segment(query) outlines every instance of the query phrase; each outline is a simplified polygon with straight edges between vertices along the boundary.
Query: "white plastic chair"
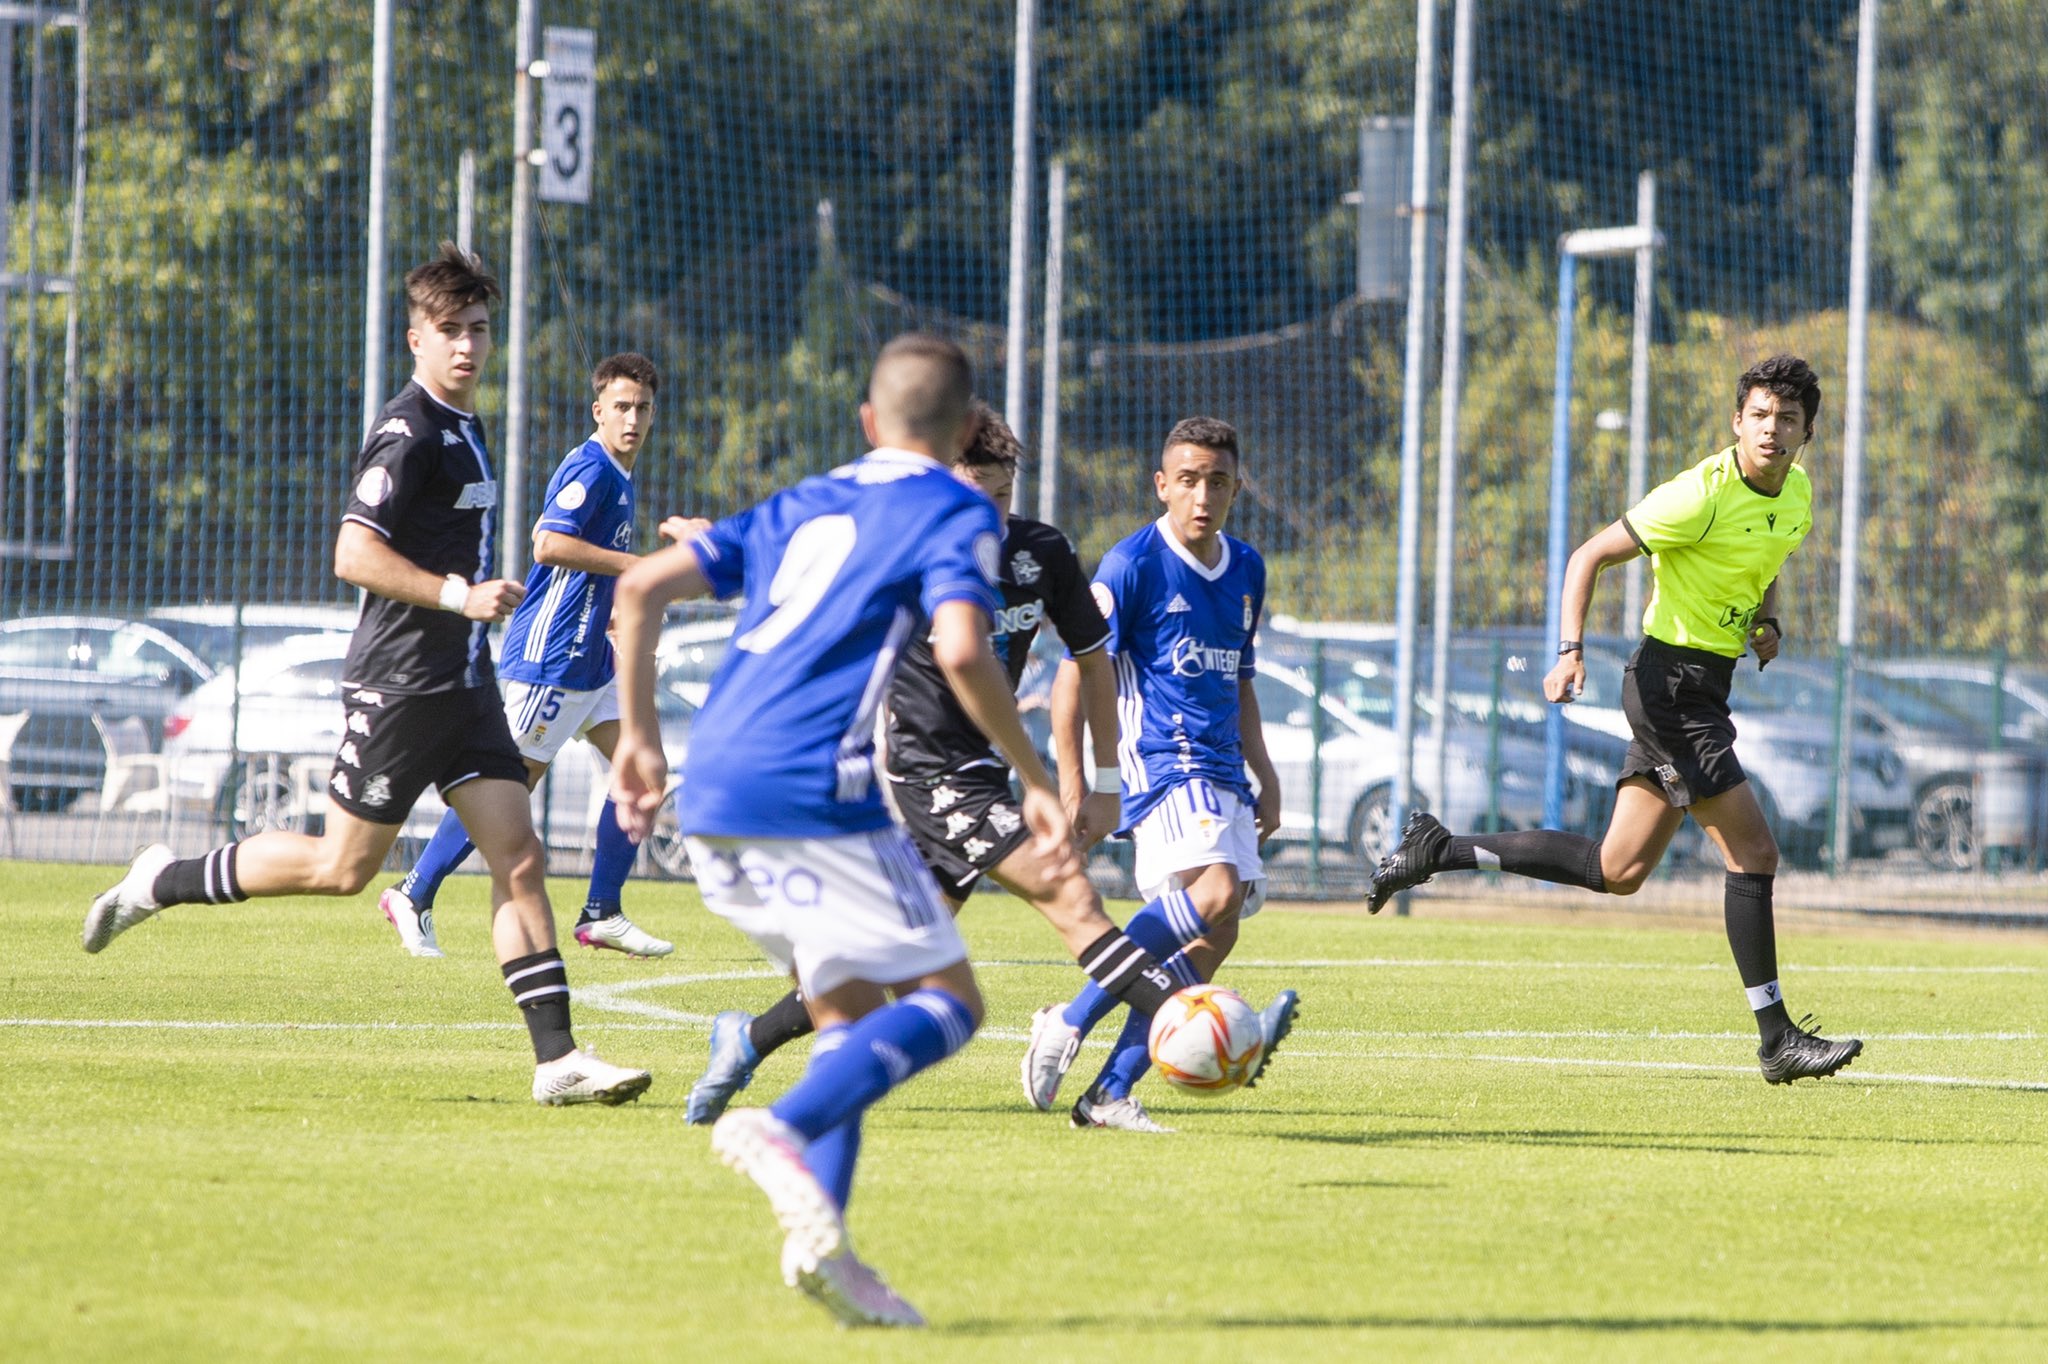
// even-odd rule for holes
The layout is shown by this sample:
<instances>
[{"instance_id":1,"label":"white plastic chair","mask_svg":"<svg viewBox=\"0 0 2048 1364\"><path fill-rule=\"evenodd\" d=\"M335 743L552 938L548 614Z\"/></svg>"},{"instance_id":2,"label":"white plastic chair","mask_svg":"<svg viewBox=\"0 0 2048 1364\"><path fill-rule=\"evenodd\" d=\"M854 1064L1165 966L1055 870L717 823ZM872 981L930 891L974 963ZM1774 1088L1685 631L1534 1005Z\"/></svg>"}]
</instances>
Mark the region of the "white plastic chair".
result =
<instances>
[{"instance_id":1,"label":"white plastic chair","mask_svg":"<svg viewBox=\"0 0 2048 1364\"><path fill-rule=\"evenodd\" d=\"M91 717L105 752L105 769L89 857L97 861L100 837L107 815L116 811L162 814L164 838L168 839L170 815L168 768L164 756L152 749L146 722L133 716L112 723L96 712Z\"/></svg>"},{"instance_id":2,"label":"white plastic chair","mask_svg":"<svg viewBox=\"0 0 2048 1364\"><path fill-rule=\"evenodd\" d=\"M6 850L10 856L15 850L12 820L14 805L11 766L12 749L21 731L29 718L29 711L0 715L0 831L4 831Z\"/></svg>"}]
</instances>

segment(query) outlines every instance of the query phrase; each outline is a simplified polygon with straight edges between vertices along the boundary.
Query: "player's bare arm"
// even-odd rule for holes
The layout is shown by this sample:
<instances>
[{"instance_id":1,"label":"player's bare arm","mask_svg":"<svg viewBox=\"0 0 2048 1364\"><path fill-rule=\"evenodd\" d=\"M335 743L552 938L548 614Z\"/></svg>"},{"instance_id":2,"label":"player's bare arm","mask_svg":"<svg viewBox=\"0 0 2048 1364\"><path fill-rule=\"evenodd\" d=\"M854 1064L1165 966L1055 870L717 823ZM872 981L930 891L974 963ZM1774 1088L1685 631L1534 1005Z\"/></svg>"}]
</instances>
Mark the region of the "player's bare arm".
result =
<instances>
[{"instance_id":1,"label":"player's bare arm","mask_svg":"<svg viewBox=\"0 0 2048 1364\"><path fill-rule=\"evenodd\" d=\"M668 769L661 745L654 698L655 656L664 609L670 602L708 596L711 590L701 571L696 553L688 544L676 544L640 560L619 578L613 610L621 730L613 753L612 790L620 824L637 843L650 831L667 787Z\"/></svg>"},{"instance_id":2,"label":"player's bare arm","mask_svg":"<svg viewBox=\"0 0 2048 1364\"><path fill-rule=\"evenodd\" d=\"M1617 519L1580 545L1571 555L1566 567L1560 619L1563 640L1583 641L1585 619L1590 609L1595 583L1602 570L1630 561L1642 552L1623 519ZM1576 699L1583 687L1585 674L1583 651L1563 651L1544 681L1545 696L1553 703L1564 704Z\"/></svg>"},{"instance_id":3,"label":"player's bare arm","mask_svg":"<svg viewBox=\"0 0 2048 1364\"><path fill-rule=\"evenodd\" d=\"M1251 677L1243 676L1238 681L1240 744L1248 769L1257 780L1258 788L1256 819L1261 840L1269 839L1279 830L1281 823L1281 794L1279 778L1266 747L1263 726L1254 684Z\"/></svg>"},{"instance_id":4,"label":"player's bare arm","mask_svg":"<svg viewBox=\"0 0 2048 1364\"><path fill-rule=\"evenodd\" d=\"M398 552L377 532L356 522L345 522L337 535L334 570L339 579L377 595L421 607L441 609L441 594L449 580L414 563ZM470 585L460 614L472 620L501 621L509 617L525 595L524 584L508 579L496 579Z\"/></svg>"},{"instance_id":5,"label":"player's bare arm","mask_svg":"<svg viewBox=\"0 0 2048 1364\"><path fill-rule=\"evenodd\" d=\"M1055 753L1059 766L1063 801L1074 823L1077 844L1085 851L1115 830L1122 816L1118 791L1091 789L1080 762L1081 726L1085 723L1098 781L1114 777L1118 770L1116 749L1119 733L1116 715L1117 692L1114 666L1107 651L1100 649L1062 663L1055 679L1053 702ZM1061 726L1061 704L1067 709L1064 735Z\"/></svg>"}]
</instances>

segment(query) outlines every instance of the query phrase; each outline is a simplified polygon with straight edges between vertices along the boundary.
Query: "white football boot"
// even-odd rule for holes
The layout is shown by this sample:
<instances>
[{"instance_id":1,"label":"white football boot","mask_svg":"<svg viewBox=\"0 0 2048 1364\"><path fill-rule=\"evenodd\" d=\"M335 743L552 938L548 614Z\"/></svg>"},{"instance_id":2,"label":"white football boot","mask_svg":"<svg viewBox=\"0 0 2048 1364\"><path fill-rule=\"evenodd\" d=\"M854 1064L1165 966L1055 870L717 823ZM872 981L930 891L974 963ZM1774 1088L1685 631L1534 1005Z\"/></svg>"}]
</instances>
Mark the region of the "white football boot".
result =
<instances>
[{"instance_id":1,"label":"white football boot","mask_svg":"<svg viewBox=\"0 0 2048 1364\"><path fill-rule=\"evenodd\" d=\"M86 953L99 953L115 937L160 912L153 894L154 882L163 869L177 858L170 848L154 843L138 853L129 870L118 883L95 899L84 921L81 935L82 945Z\"/></svg>"},{"instance_id":2,"label":"white football boot","mask_svg":"<svg viewBox=\"0 0 2048 1364\"><path fill-rule=\"evenodd\" d=\"M927 1324L921 1314L888 1285L874 1269L858 1259L850 1245L844 1245L837 1254L822 1258L812 1255L799 1235L787 1238L781 1259L784 1281L821 1304L846 1326L922 1327Z\"/></svg>"},{"instance_id":3,"label":"white football boot","mask_svg":"<svg viewBox=\"0 0 2048 1364\"><path fill-rule=\"evenodd\" d=\"M803 1160L807 1142L800 1134L765 1109L746 1108L727 1111L712 1128L711 1149L725 1165L751 1178L768 1198L774 1214L800 1256L809 1256L807 1263L818 1263L837 1255L847 1240L839 1206Z\"/></svg>"},{"instance_id":4,"label":"white football boot","mask_svg":"<svg viewBox=\"0 0 2048 1364\"><path fill-rule=\"evenodd\" d=\"M1076 1101L1071 1113L1071 1125L1077 1129L1103 1128L1153 1134L1168 1134L1177 1130L1160 1124L1152 1119L1134 1095L1111 1100L1101 1098L1091 1090Z\"/></svg>"},{"instance_id":5,"label":"white football boot","mask_svg":"<svg viewBox=\"0 0 2048 1364\"><path fill-rule=\"evenodd\" d=\"M1063 1006L1055 1004L1040 1008L1033 1015L1029 1041L1021 1065L1021 1080L1027 1099L1039 1111L1050 1111L1062 1080L1077 1054L1082 1042L1081 1030L1065 1023L1062 1014Z\"/></svg>"},{"instance_id":6,"label":"white football boot","mask_svg":"<svg viewBox=\"0 0 2048 1364\"><path fill-rule=\"evenodd\" d=\"M669 955L674 949L673 943L655 937L636 926L621 913L595 921L577 923L573 934L579 943L589 948L615 950L634 957L651 958Z\"/></svg>"},{"instance_id":7,"label":"white football boot","mask_svg":"<svg viewBox=\"0 0 2048 1364\"><path fill-rule=\"evenodd\" d=\"M396 886L383 891L377 904L397 932L402 945L412 956L424 958L441 958L445 955L438 945L431 906L418 906Z\"/></svg>"},{"instance_id":8,"label":"white football boot","mask_svg":"<svg viewBox=\"0 0 2048 1364\"><path fill-rule=\"evenodd\" d=\"M588 1052L578 1049L552 1061L536 1064L533 1085L533 1099L542 1105L557 1106L595 1102L614 1107L635 1100L652 1085L650 1072L611 1064Z\"/></svg>"}]
</instances>

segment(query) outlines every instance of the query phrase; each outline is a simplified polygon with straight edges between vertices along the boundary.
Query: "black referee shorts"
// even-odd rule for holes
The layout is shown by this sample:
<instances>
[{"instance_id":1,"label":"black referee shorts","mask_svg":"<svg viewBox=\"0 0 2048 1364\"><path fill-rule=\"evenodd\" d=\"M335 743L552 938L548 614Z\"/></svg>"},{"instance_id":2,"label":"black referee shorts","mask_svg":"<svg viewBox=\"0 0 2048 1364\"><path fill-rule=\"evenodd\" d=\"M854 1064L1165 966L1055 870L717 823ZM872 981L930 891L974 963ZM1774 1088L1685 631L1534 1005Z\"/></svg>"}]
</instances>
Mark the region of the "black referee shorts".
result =
<instances>
[{"instance_id":1,"label":"black referee shorts","mask_svg":"<svg viewBox=\"0 0 2048 1364\"><path fill-rule=\"evenodd\" d=\"M1699 801L1725 793L1747 780L1734 752L1736 733L1727 702L1736 658L1645 637L1626 666L1621 700L1633 734L1618 781L1638 776L1650 778L1672 806L1682 810Z\"/></svg>"},{"instance_id":2,"label":"black referee shorts","mask_svg":"<svg viewBox=\"0 0 2048 1364\"><path fill-rule=\"evenodd\" d=\"M444 795L467 780L496 777L525 784L527 770L510 732L498 689L487 686L413 695L392 694L365 687L350 687L344 690L345 729L329 781L329 798L347 813L373 824L401 825L430 783Z\"/></svg>"},{"instance_id":3,"label":"black referee shorts","mask_svg":"<svg viewBox=\"0 0 2048 1364\"><path fill-rule=\"evenodd\" d=\"M890 799L921 857L947 896L957 902L966 898L982 875L1005 859L1029 837L1005 767L992 762L953 770L939 777L890 778Z\"/></svg>"}]
</instances>

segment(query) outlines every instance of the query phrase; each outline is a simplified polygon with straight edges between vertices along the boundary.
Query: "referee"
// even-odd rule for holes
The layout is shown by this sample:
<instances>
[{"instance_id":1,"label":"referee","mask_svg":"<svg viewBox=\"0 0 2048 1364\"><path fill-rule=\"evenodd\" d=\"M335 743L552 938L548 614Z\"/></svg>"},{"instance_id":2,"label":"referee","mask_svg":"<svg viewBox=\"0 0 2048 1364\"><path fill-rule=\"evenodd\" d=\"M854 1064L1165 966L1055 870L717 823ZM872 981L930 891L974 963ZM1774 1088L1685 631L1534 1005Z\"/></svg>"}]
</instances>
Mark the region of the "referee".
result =
<instances>
[{"instance_id":1,"label":"referee","mask_svg":"<svg viewBox=\"0 0 2048 1364\"><path fill-rule=\"evenodd\" d=\"M523 761L509 731L495 683L487 631L513 611L525 593L522 584L495 576L493 559L498 485L475 411L478 379L492 348L489 306L500 289L475 256L444 242L437 257L407 273L408 342L417 364L412 381L384 407L355 462L354 479L335 549L336 576L368 593L343 668L345 726L328 785L329 811L320 838L272 830L183 861L161 844L143 849L122 881L93 901L81 937L89 953L169 906L299 894L355 895L378 871L419 795L432 783L472 835L492 874L492 936L505 981L529 1028L536 1059L533 1096L539 1104L625 1103L649 1088L649 1073L608 1064L578 1049L570 1029L569 993L543 880L545 855L532 825Z\"/></svg>"},{"instance_id":2,"label":"referee","mask_svg":"<svg viewBox=\"0 0 2048 1364\"><path fill-rule=\"evenodd\" d=\"M1727 702L1733 671L1747 648L1762 667L1778 655L1783 637L1774 610L1779 569L1811 529L1812 484L1797 457L1811 438L1821 396L1818 378L1802 358L1778 354L1742 373L1736 387L1732 445L1664 484L1573 552L1566 569L1558 660L1543 684L1552 703L1571 703L1584 685L1583 626L1599 571L1647 553L1651 558L1655 589L1643 616L1644 638L1626 668L1622 700L1633 733L1608 828L1600 842L1554 829L1456 837L1425 812L1410 817L1399 845L1376 869L1367 907L1376 912L1391 896L1446 871L1487 869L1619 895L1633 894L1654 870L1688 812L1716 844L1726 865L1724 900L1727 936L1760 1033L1763 1078L1774 1084L1834 1074L1861 1052L1859 1039L1832 1041L1790 1019L1778 980L1772 902L1779 848L1734 752L1735 732Z\"/></svg>"}]
</instances>

